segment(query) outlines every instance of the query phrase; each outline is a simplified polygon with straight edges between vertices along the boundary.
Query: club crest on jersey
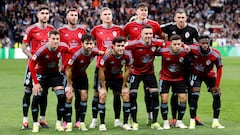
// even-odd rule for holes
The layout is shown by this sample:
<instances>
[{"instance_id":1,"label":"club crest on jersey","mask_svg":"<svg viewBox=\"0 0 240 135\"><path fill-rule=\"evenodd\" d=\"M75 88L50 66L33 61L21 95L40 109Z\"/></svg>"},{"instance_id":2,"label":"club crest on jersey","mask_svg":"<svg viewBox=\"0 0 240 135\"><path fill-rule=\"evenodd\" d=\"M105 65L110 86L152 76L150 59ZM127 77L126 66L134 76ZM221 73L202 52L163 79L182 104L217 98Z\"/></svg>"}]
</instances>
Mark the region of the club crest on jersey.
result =
<instances>
[{"instance_id":1,"label":"club crest on jersey","mask_svg":"<svg viewBox=\"0 0 240 135\"><path fill-rule=\"evenodd\" d=\"M32 57L32 60L36 60L37 57L38 56L34 54Z\"/></svg>"},{"instance_id":2,"label":"club crest on jersey","mask_svg":"<svg viewBox=\"0 0 240 135\"><path fill-rule=\"evenodd\" d=\"M50 57L47 55L44 57L47 59Z\"/></svg>"},{"instance_id":3,"label":"club crest on jersey","mask_svg":"<svg viewBox=\"0 0 240 135\"><path fill-rule=\"evenodd\" d=\"M115 31L113 31L112 34L115 38L117 36L117 32Z\"/></svg>"},{"instance_id":4,"label":"club crest on jersey","mask_svg":"<svg viewBox=\"0 0 240 135\"><path fill-rule=\"evenodd\" d=\"M81 40L82 36L82 35L79 31L78 35L78 39L79 37Z\"/></svg>"},{"instance_id":5,"label":"club crest on jersey","mask_svg":"<svg viewBox=\"0 0 240 135\"><path fill-rule=\"evenodd\" d=\"M80 62L81 64L85 62L83 61L82 59Z\"/></svg>"},{"instance_id":6,"label":"club crest on jersey","mask_svg":"<svg viewBox=\"0 0 240 135\"><path fill-rule=\"evenodd\" d=\"M190 34L189 32L186 32L185 35L186 38L189 38Z\"/></svg>"},{"instance_id":7,"label":"club crest on jersey","mask_svg":"<svg viewBox=\"0 0 240 135\"><path fill-rule=\"evenodd\" d=\"M134 30L137 31L139 29L136 27L134 27Z\"/></svg>"},{"instance_id":8,"label":"club crest on jersey","mask_svg":"<svg viewBox=\"0 0 240 135\"><path fill-rule=\"evenodd\" d=\"M184 60L184 58L182 57L181 58L180 56L179 61L181 64Z\"/></svg>"},{"instance_id":9,"label":"club crest on jersey","mask_svg":"<svg viewBox=\"0 0 240 135\"><path fill-rule=\"evenodd\" d=\"M98 33L102 35L104 33L102 31Z\"/></svg>"},{"instance_id":10,"label":"club crest on jersey","mask_svg":"<svg viewBox=\"0 0 240 135\"><path fill-rule=\"evenodd\" d=\"M127 63L125 62L127 61L123 60L121 61L121 65L123 65Z\"/></svg>"},{"instance_id":11,"label":"club crest on jersey","mask_svg":"<svg viewBox=\"0 0 240 135\"><path fill-rule=\"evenodd\" d=\"M40 36L40 33L36 33L36 36Z\"/></svg>"},{"instance_id":12,"label":"club crest on jersey","mask_svg":"<svg viewBox=\"0 0 240 135\"><path fill-rule=\"evenodd\" d=\"M209 61L208 59L206 62L206 65L210 65L211 63L210 59Z\"/></svg>"},{"instance_id":13,"label":"club crest on jersey","mask_svg":"<svg viewBox=\"0 0 240 135\"><path fill-rule=\"evenodd\" d=\"M152 52L155 52L156 51L156 47L154 46L155 47L151 47Z\"/></svg>"},{"instance_id":14,"label":"club crest on jersey","mask_svg":"<svg viewBox=\"0 0 240 135\"><path fill-rule=\"evenodd\" d=\"M100 61L100 65L104 66L102 65L104 65L104 60L102 58Z\"/></svg>"}]
</instances>

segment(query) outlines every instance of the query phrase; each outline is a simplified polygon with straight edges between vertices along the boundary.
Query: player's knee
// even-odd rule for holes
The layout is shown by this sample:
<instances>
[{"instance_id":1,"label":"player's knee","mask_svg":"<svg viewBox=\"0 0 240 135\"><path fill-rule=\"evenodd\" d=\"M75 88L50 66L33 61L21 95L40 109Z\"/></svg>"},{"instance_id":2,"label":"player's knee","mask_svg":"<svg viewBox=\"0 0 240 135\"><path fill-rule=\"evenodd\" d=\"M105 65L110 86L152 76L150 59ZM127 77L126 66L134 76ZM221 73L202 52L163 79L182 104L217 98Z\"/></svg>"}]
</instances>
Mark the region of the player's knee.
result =
<instances>
[{"instance_id":1,"label":"player's knee","mask_svg":"<svg viewBox=\"0 0 240 135\"><path fill-rule=\"evenodd\" d=\"M105 102L107 97L107 92L105 91L100 91L99 94L99 98L100 102Z\"/></svg>"},{"instance_id":2,"label":"player's knee","mask_svg":"<svg viewBox=\"0 0 240 135\"><path fill-rule=\"evenodd\" d=\"M137 97L137 90L130 90L130 98L132 99L136 99Z\"/></svg>"},{"instance_id":3,"label":"player's knee","mask_svg":"<svg viewBox=\"0 0 240 135\"><path fill-rule=\"evenodd\" d=\"M81 101L86 101L88 98L88 94L86 93L82 94L81 95Z\"/></svg>"},{"instance_id":4,"label":"player's knee","mask_svg":"<svg viewBox=\"0 0 240 135\"><path fill-rule=\"evenodd\" d=\"M190 90L191 88L191 92L200 92L200 87L191 87Z\"/></svg>"}]
</instances>

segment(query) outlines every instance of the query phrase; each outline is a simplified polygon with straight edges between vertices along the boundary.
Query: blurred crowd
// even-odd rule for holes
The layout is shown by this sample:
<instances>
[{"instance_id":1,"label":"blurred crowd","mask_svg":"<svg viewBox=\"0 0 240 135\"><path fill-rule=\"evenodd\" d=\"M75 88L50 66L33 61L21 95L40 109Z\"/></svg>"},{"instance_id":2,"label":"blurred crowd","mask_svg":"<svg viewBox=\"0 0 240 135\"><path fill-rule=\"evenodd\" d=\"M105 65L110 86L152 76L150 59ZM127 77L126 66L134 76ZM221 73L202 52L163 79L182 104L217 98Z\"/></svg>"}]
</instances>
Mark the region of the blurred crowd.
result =
<instances>
[{"instance_id":1,"label":"blurred crowd","mask_svg":"<svg viewBox=\"0 0 240 135\"><path fill-rule=\"evenodd\" d=\"M0 31L1 47L18 47L18 45L21 41L23 37L23 33L26 27L36 22L37 22L36 14L38 5L46 3L49 5L51 13L49 23L53 25L57 28L66 23L65 15L67 10L71 7L76 7L79 13L80 23L85 25L89 32L93 26L100 24L99 13L102 7L106 6L112 9L113 15L113 20L115 24L124 26L135 13L136 4L140 2L146 2L149 6L149 14L148 18L155 20L161 24L172 22L175 10L180 7L184 8L187 12L189 22L197 26L201 34L209 34L218 46L240 46L240 0L0 0Z\"/></svg>"}]
</instances>

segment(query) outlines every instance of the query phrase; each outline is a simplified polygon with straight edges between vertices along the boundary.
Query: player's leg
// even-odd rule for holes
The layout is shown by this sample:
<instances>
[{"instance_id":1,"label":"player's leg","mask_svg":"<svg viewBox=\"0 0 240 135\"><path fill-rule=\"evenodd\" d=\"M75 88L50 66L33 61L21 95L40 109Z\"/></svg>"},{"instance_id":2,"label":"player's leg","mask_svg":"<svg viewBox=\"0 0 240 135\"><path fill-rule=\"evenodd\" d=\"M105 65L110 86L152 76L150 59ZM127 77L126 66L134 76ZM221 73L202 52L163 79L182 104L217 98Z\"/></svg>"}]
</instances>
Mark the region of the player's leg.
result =
<instances>
[{"instance_id":1,"label":"player's leg","mask_svg":"<svg viewBox=\"0 0 240 135\"><path fill-rule=\"evenodd\" d=\"M160 93L161 99L161 106L160 104L162 118L163 120L163 128L166 129L170 129L170 127L168 119L168 95L170 87L171 84L167 81L163 80L159 80Z\"/></svg>"},{"instance_id":2,"label":"player's leg","mask_svg":"<svg viewBox=\"0 0 240 135\"><path fill-rule=\"evenodd\" d=\"M216 79L215 77L213 78L209 78L205 80L204 81L207 86L210 89L207 91L211 92L213 99L212 107L213 109L213 117L212 128L219 128L217 129L226 128L219 123L219 118L221 106L221 97L220 99L221 94L220 89L216 89L215 87Z\"/></svg>"},{"instance_id":3,"label":"player's leg","mask_svg":"<svg viewBox=\"0 0 240 135\"><path fill-rule=\"evenodd\" d=\"M191 93L190 91L191 95L189 100L190 112L190 120L189 129L195 129L196 122L195 119L197 111L198 105L198 101L200 93L200 89L202 81L202 79L197 76L196 76L192 74L190 77L189 82L190 80L190 87Z\"/></svg>"},{"instance_id":4,"label":"player's leg","mask_svg":"<svg viewBox=\"0 0 240 135\"><path fill-rule=\"evenodd\" d=\"M48 124L46 120L46 116L47 102L48 90L44 90L42 93L41 97L40 98L40 126L43 128L49 128Z\"/></svg>"},{"instance_id":5,"label":"player's leg","mask_svg":"<svg viewBox=\"0 0 240 135\"><path fill-rule=\"evenodd\" d=\"M132 126L133 130L138 130L137 114L137 95L139 84L141 80L141 78L139 76L131 74L129 78L130 91L130 95L131 111L131 116L133 121Z\"/></svg>"},{"instance_id":6,"label":"player's leg","mask_svg":"<svg viewBox=\"0 0 240 135\"><path fill-rule=\"evenodd\" d=\"M122 89L122 88L120 88L122 100L123 100L123 129L126 130L132 130L131 126L132 125L128 124L128 119L130 112L131 107L130 102L129 90L126 86L125 88ZM122 83L121 82L121 87L122 87Z\"/></svg>"},{"instance_id":7,"label":"player's leg","mask_svg":"<svg viewBox=\"0 0 240 135\"><path fill-rule=\"evenodd\" d=\"M176 124L175 128L176 127L183 128L187 128L187 125L186 127L182 120L186 110L186 104L187 96L186 83L183 79L183 81L176 82L173 84L173 88L177 90L175 91L177 94L179 98L180 103L179 101L178 106L178 118Z\"/></svg>"},{"instance_id":8,"label":"player's leg","mask_svg":"<svg viewBox=\"0 0 240 135\"><path fill-rule=\"evenodd\" d=\"M32 79L29 71L27 67L27 69L25 74L24 85L25 86L24 95L22 101L23 118L22 130L26 130L29 129L28 116L28 112L30 105L30 100L32 92Z\"/></svg>"},{"instance_id":9,"label":"player's leg","mask_svg":"<svg viewBox=\"0 0 240 135\"><path fill-rule=\"evenodd\" d=\"M40 125L38 121L39 106L40 99L40 95L33 95L31 108L32 110L32 115L33 123L33 127L32 132L39 132L39 127Z\"/></svg>"},{"instance_id":10,"label":"player's leg","mask_svg":"<svg viewBox=\"0 0 240 135\"><path fill-rule=\"evenodd\" d=\"M100 88L99 91L99 97L98 110L100 118L99 132L100 131L105 131L107 130L105 122L105 118L106 106L107 90L105 89ZM107 84L108 82L106 81L106 88L108 84Z\"/></svg>"},{"instance_id":11,"label":"player's leg","mask_svg":"<svg viewBox=\"0 0 240 135\"><path fill-rule=\"evenodd\" d=\"M170 100L171 107L172 119L171 119L169 124L170 124L171 127L175 127L177 119L178 105L178 97L176 93L173 91L177 91L173 89L172 90L172 94Z\"/></svg>"},{"instance_id":12,"label":"player's leg","mask_svg":"<svg viewBox=\"0 0 240 135\"><path fill-rule=\"evenodd\" d=\"M89 127L90 128L95 128L97 125L97 120L98 110L99 96L98 89L99 85L99 81L98 74L99 68L96 67L94 77L94 92L92 102L92 121Z\"/></svg>"},{"instance_id":13,"label":"player's leg","mask_svg":"<svg viewBox=\"0 0 240 135\"><path fill-rule=\"evenodd\" d=\"M114 95L113 101L113 105L115 117L114 124L115 127L122 127L122 122L120 120L121 106L121 102L120 95L119 91L117 91L113 90L113 97Z\"/></svg>"},{"instance_id":14,"label":"player's leg","mask_svg":"<svg viewBox=\"0 0 240 135\"><path fill-rule=\"evenodd\" d=\"M80 103L79 101L80 107L80 120L81 120L79 129L83 131L88 131L88 129L86 127L85 120L87 109L88 92L89 85L88 83L88 79L87 77L83 77L81 80L82 83L79 84L81 84L80 87L79 96L80 94Z\"/></svg>"},{"instance_id":15,"label":"player's leg","mask_svg":"<svg viewBox=\"0 0 240 135\"><path fill-rule=\"evenodd\" d=\"M143 79L144 84L149 87L150 94L151 98L150 103L151 101L152 115L152 119L151 128L155 129L160 130L163 128L159 126L161 125L157 122L157 119L159 111L159 91L155 75L153 74L149 74L151 75L145 75Z\"/></svg>"},{"instance_id":16,"label":"player's leg","mask_svg":"<svg viewBox=\"0 0 240 135\"><path fill-rule=\"evenodd\" d=\"M147 114L147 118L146 123L147 125L151 125L152 121L152 111L151 102L151 98L149 88L148 86L147 88L145 84L143 84L144 86L144 97L146 108Z\"/></svg>"},{"instance_id":17,"label":"player's leg","mask_svg":"<svg viewBox=\"0 0 240 135\"><path fill-rule=\"evenodd\" d=\"M65 107L64 122L62 126L65 130L67 132L71 132L72 130L72 118L71 120L72 114L72 103L73 95L76 93L78 93L78 90L73 87L74 91L75 89L74 93L71 91L66 91L66 88L65 90L65 94L66 98L64 107ZM74 79L73 82L74 84Z\"/></svg>"}]
</instances>

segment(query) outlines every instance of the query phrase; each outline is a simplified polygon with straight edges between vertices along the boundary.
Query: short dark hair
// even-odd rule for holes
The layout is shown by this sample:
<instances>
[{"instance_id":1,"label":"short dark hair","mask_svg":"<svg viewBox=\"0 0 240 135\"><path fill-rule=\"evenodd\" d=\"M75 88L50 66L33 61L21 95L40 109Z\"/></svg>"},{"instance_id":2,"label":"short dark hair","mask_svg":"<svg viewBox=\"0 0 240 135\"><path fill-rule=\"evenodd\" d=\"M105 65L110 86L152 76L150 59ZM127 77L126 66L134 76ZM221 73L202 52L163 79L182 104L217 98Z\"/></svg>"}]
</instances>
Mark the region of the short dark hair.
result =
<instances>
[{"instance_id":1,"label":"short dark hair","mask_svg":"<svg viewBox=\"0 0 240 135\"><path fill-rule=\"evenodd\" d=\"M112 42L115 46L115 42L116 43L126 42L126 38L122 36L118 36L114 38Z\"/></svg>"},{"instance_id":2,"label":"short dark hair","mask_svg":"<svg viewBox=\"0 0 240 135\"><path fill-rule=\"evenodd\" d=\"M77 12L77 9L73 7L67 10L67 14L71 11Z\"/></svg>"},{"instance_id":3,"label":"short dark hair","mask_svg":"<svg viewBox=\"0 0 240 135\"><path fill-rule=\"evenodd\" d=\"M144 7L148 7L146 3L139 3L138 5L137 3L136 9L138 9Z\"/></svg>"},{"instance_id":4,"label":"short dark hair","mask_svg":"<svg viewBox=\"0 0 240 135\"><path fill-rule=\"evenodd\" d=\"M43 10L49 10L49 7L47 5L43 4L38 7L38 12L42 11Z\"/></svg>"},{"instance_id":5,"label":"short dark hair","mask_svg":"<svg viewBox=\"0 0 240 135\"><path fill-rule=\"evenodd\" d=\"M93 42L94 38L91 34L87 33L83 35L81 39L82 42L87 41L91 41L92 40Z\"/></svg>"},{"instance_id":6,"label":"short dark hair","mask_svg":"<svg viewBox=\"0 0 240 135\"><path fill-rule=\"evenodd\" d=\"M180 35L175 34L170 37L170 41L177 40L181 40L182 39Z\"/></svg>"},{"instance_id":7,"label":"short dark hair","mask_svg":"<svg viewBox=\"0 0 240 135\"><path fill-rule=\"evenodd\" d=\"M54 29L49 32L49 37L52 35L60 35L60 32L58 30Z\"/></svg>"},{"instance_id":8,"label":"short dark hair","mask_svg":"<svg viewBox=\"0 0 240 135\"><path fill-rule=\"evenodd\" d=\"M178 8L175 12L175 16L177 13L181 13L179 14L183 13L186 14L186 11L182 8Z\"/></svg>"},{"instance_id":9,"label":"short dark hair","mask_svg":"<svg viewBox=\"0 0 240 135\"><path fill-rule=\"evenodd\" d=\"M142 30L146 28L152 28L150 29L154 28L150 25L147 25L147 24L143 26L142 29Z\"/></svg>"},{"instance_id":10,"label":"short dark hair","mask_svg":"<svg viewBox=\"0 0 240 135\"><path fill-rule=\"evenodd\" d=\"M202 39L209 39L211 38L207 35L200 35L198 39L200 41Z\"/></svg>"}]
</instances>

